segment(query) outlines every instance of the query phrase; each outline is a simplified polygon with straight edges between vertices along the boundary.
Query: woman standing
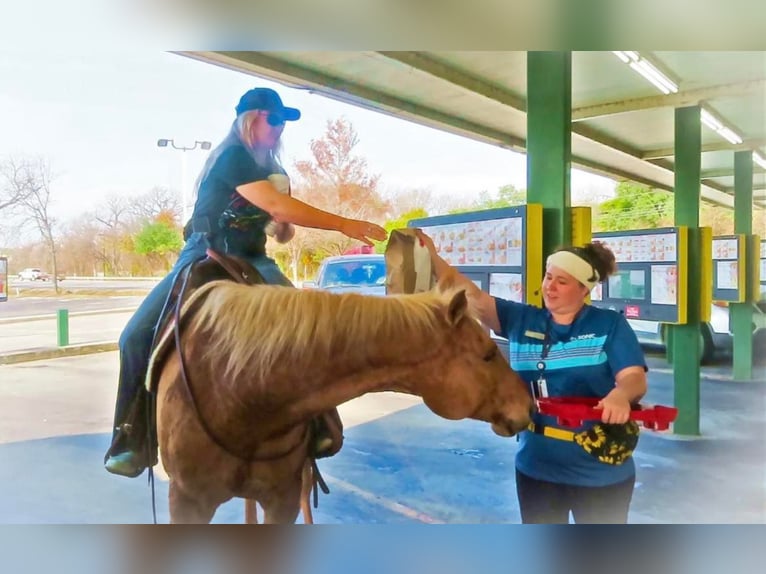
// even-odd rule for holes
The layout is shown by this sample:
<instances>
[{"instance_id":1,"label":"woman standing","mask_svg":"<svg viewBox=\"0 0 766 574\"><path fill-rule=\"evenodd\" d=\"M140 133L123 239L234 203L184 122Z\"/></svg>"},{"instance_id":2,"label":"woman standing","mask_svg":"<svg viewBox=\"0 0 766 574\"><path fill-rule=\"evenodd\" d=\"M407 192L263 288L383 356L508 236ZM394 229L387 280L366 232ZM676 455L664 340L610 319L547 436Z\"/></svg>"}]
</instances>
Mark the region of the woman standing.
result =
<instances>
[{"instance_id":1,"label":"woman standing","mask_svg":"<svg viewBox=\"0 0 766 574\"><path fill-rule=\"evenodd\" d=\"M208 244L217 251L238 256L248 260L269 284L292 285L265 251L267 233L280 242L290 241L294 234L293 225L338 231L371 246L371 240L385 240L387 232L379 225L366 221L350 219L318 209L291 196L289 180L279 161L279 153L285 122L298 120L301 115L298 109L284 106L276 91L266 88L254 88L243 95L235 109L236 118L228 134L220 145L212 151L197 182L197 197L192 217L185 230L186 242L172 271L151 291L126 326L120 338L120 376L115 411L113 441L105 456L105 468L111 473L132 477L138 476L155 460L154 446L147 444L144 416L131 417L131 424L125 424L132 409L146 410L147 394L143 386L155 329L166 298L179 271L191 262L204 256ZM317 450L326 450L334 447L323 442Z\"/></svg>"},{"instance_id":2,"label":"woman standing","mask_svg":"<svg viewBox=\"0 0 766 574\"><path fill-rule=\"evenodd\" d=\"M515 461L517 493L523 523L568 523L570 511L577 523L626 523L635 480L635 466L630 455L637 439L635 423L627 424L632 406L642 398L647 389L645 359L635 335L622 314L589 306L585 300L594 286L616 271L615 255L601 243L595 242L582 247L563 247L548 257L542 287L544 309L496 298L481 290L437 255L432 239L420 231L419 236L429 250L438 280L465 286L469 299L484 325L509 340L510 365L530 384L530 392L536 397L583 397L599 399L597 408L602 409L601 424L586 422L578 429L559 428L554 417L536 414L530 429L520 435L520 447Z\"/></svg>"}]
</instances>

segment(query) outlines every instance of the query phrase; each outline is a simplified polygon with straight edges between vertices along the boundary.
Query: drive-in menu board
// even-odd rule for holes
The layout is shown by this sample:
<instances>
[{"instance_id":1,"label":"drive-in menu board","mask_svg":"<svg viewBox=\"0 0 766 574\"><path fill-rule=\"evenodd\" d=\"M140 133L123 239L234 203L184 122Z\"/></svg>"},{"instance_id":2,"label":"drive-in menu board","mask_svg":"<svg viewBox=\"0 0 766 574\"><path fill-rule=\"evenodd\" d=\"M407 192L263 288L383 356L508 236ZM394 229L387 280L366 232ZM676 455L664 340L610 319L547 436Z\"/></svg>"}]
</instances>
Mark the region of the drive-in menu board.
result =
<instances>
[{"instance_id":1,"label":"drive-in menu board","mask_svg":"<svg viewBox=\"0 0 766 574\"><path fill-rule=\"evenodd\" d=\"M429 228L428 232L434 242L437 251L450 265L499 265L522 266L523 224L521 216L516 218L437 225Z\"/></svg>"},{"instance_id":2,"label":"drive-in menu board","mask_svg":"<svg viewBox=\"0 0 766 574\"><path fill-rule=\"evenodd\" d=\"M0 302L7 301L8 297L8 275L7 258L4 257L0 257Z\"/></svg>"},{"instance_id":3,"label":"drive-in menu board","mask_svg":"<svg viewBox=\"0 0 766 574\"><path fill-rule=\"evenodd\" d=\"M686 275L686 227L675 227L651 230L599 233L593 234L593 239L603 242L614 252L618 267L617 272L609 278L600 291L591 293L591 300L595 306L615 309L624 313L627 318L679 323L686 323L685 295Z\"/></svg>"},{"instance_id":4,"label":"drive-in menu board","mask_svg":"<svg viewBox=\"0 0 766 574\"><path fill-rule=\"evenodd\" d=\"M745 235L717 236L712 240L713 273L713 299L722 301L741 302L745 300L746 290L745 275Z\"/></svg>"},{"instance_id":5,"label":"drive-in menu board","mask_svg":"<svg viewBox=\"0 0 766 574\"><path fill-rule=\"evenodd\" d=\"M436 250L443 259L480 284L484 290L495 296L510 300L540 305L539 287L542 277L542 207L536 203L522 206L479 211L411 220L407 226L422 228L433 239Z\"/></svg>"},{"instance_id":6,"label":"drive-in menu board","mask_svg":"<svg viewBox=\"0 0 766 574\"><path fill-rule=\"evenodd\" d=\"M766 240L762 240L760 243L760 263L759 267L760 285L760 297L757 297L757 299L762 300L766 300Z\"/></svg>"}]
</instances>

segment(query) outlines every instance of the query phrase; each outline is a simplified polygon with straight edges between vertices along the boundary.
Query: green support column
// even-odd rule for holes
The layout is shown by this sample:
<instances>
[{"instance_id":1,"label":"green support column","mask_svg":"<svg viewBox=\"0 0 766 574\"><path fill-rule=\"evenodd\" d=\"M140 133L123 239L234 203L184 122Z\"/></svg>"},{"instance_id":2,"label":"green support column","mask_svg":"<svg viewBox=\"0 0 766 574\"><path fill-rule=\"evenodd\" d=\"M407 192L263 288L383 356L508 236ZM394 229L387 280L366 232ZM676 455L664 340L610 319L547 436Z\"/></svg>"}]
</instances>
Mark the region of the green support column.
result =
<instances>
[{"instance_id":1,"label":"green support column","mask_svg":"<svg viewBox=\"0 0 766 574\"><path fill-rule=\"evenodd\" d=\"M674 425L674 432L686 435L700 435L700 317L701 251L699 226L701 153L701 139L700 106L675 109L675 154L674 209L675 225L687 226L689 230L688 244L689 270L687 302L687 325L669 325L673 351L684 350L672 353L672 362L674 377L674 404L680 410Z\"/></svg>"},{"instance_id":2,"label":"green support column","mask_svg":"<svg viewBox=\"0 0 766 574\"><path fill-rule=\"evenodd\" d=\"M547 257L557 247L571 242L570 182L571 144L571 52L540 52L530 51L527 55L527 202L543 205L543 258Z\"/></svg>"},{"instance_id":3,"label":"green support column","mask_svg":"<svg viewBox=\"0 0 766 574\"><path fill-rule=\"evenodd\" d=\"M758 253L752 253L752 242L748 241L745 259L747 263L746 278L746 298L744 303L735 303L730 305L730 329L733 335L733 379L738 380L747 380L752 379L753 346L752 331L752 326L753 311L751 301L755 300L752 291L753 280L751 259L760 257ZM734 185L735 189L734 206L734 233L752 234L753 161L751 151L740 151L734 153Z\"/></svg>"}]
</instances>

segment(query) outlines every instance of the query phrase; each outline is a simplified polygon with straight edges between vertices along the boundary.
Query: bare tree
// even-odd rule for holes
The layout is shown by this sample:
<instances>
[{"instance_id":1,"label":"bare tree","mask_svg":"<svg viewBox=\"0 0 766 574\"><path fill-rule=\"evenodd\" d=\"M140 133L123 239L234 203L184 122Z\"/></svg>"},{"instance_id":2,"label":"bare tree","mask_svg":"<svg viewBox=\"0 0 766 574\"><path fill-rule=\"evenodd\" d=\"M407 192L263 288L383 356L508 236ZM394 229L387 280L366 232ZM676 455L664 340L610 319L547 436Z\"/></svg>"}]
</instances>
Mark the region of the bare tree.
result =
<instances>
[{"instance_id":1,"label":"bare tree","mask_svg":"<svg viewBox=\"0 0 766 574\"><path fill-rule=\"evenodd\" d=\"M34 171L31 167L31 161L26 159L20 159L9 157L0 162L0 211L4 209L19 206L22 202L28 198L35 186L35 182L29 179L34 176Z\"/></svg>"},{"instance_id":2,"label":"bare tree","mask_svg":"<svg viewBox=\"0 0 766 574\"><path fill-rule=\"evenodd\" d=\"M27 158L12 162L14 172L13 184L16 188L16 196L20 198L18 204L25 222L32 222L37 229L51 257L54 289L58 293L58 280L57 249L55 233L56 219L50 214L52 177L50 167L47 161L39 158Z\"/></svg>"},{"instance_id":3,"label":"bare tree","mask_svg":"<svg viewBox=\"0 0 766 574\"><path fill-rule=\"evenodd\" d=\"M161 214L166 213L172 213L176 221L180 221L182 214L182 208L178 193L172 191L165 187L157 186L149 191L137 197L130 202L130 208L132 215L138 219L143 223L153 220Z\"/></svg>"},{"instance_id":4,"label":"bare tree","mask_svg":"<svg viewBox=\"0 0 766 574\"><path fill-rule=\"evenodd\" d=\"M97 207L94 218L100 227L96 239L96 256L104 273L119 274L122 266L123 246L125 242L125 237L129 236L132 230L134 217L132 203L128 198L118 195L110 195Z\"/></svg>"}]
</instances>

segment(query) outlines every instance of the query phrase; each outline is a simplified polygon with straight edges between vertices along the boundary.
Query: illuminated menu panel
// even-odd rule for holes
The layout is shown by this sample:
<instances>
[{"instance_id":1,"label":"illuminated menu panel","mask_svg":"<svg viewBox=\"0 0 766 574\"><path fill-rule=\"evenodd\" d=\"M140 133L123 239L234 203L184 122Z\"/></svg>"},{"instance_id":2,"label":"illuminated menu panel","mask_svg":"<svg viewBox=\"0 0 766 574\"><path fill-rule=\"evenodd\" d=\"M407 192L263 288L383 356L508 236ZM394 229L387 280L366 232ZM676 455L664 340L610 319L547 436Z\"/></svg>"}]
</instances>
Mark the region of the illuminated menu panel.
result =
<instances>
[{"instance_id":1,"label":"illuminated menu panel","mask_svg":"<svg viewBox=\"0 0 766 574\"><path fill-rule=\"evenodd\" d=\"M595 306L618 310L628 318L650 320L672 323L686 323L686 298L684 289L687 281L686 268L686 228L673 228L641 231L594 233L593 239L601 242L614 252L618 268L601 287L591 292L591 301Z\"/></svg>"},{"instance_id":2,"label":"illuminated menu panel","mask_svg":"<svg viewBox=\"0 0 766 574\"><path fill-rule=\"evenodd\" d=\"M713 273L713 299L722 301L741 302L745 300L745 240L745 235L733 235L731 236L721 236L713 238L712 243Z\"/></svg>"},{"instance_id":3,"label":"illuminated menu panel","mask_svg":"<svg viewBox=\"0 0 766 574\"><path fill-rule=\"evenodd\" d=\"M472 266L498 265L521 266L523 253L523 222L521 217L483 221L476 221L429 226L428 231L440 256L451 265Z\"/></svg>"},{"instance_id":4,"label":"illuminated menu panel","mask_svg":"<svg viewBox=\"0 0 766 574\"><path fill-rule=\"evenodd\" d=\"M644 262L677 261L677 238L675 232L670 233L620 236L599 237L599 241L605 244L614 252L617 262Z\"/></svg>"},{"instance_id":5,"label":"illuminated menu panel","mask_svg":"<svg viewBox=\"0 0 766 574\"><path fill-rule=\"evenodd\" d=\"M526 205L414 219L408 222L408 227L422 228L433 240L436 250L445 261L472 278L480 278L484 289L496 296L539 306L542 304L539 287L543 273L542 240L542 207L539 203Z\"/></svg>"},{"instance_id":6,"label":"illuminated menu panel","mask_svg":"<svg viewBox=\"0 0 766 574\"><path fill-rule=\"evenodd\" d=\"M760 248L760 273L761 283L766 284L766 241L761 241Z\"/></svg>"},{"instance_id":7,"label":"illuminated menu panel","mask_svg":"<svg viewBox=\"0 0 766 574\"><path fill-rule=\"evenodd\" d=\"M3 257L0 257L0 302L7 301L8 297L8 269L7 258Z\"/></svg>"}]
</instances>

